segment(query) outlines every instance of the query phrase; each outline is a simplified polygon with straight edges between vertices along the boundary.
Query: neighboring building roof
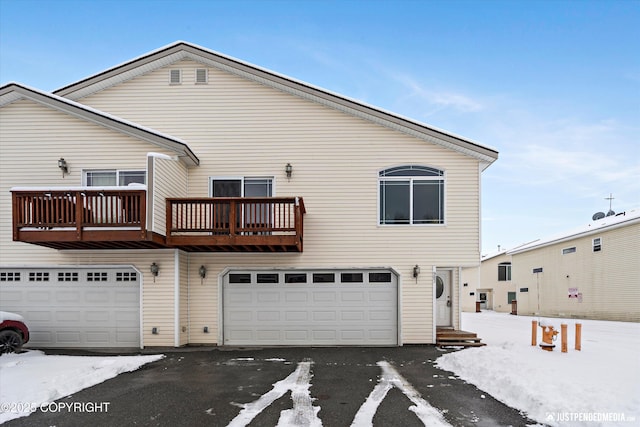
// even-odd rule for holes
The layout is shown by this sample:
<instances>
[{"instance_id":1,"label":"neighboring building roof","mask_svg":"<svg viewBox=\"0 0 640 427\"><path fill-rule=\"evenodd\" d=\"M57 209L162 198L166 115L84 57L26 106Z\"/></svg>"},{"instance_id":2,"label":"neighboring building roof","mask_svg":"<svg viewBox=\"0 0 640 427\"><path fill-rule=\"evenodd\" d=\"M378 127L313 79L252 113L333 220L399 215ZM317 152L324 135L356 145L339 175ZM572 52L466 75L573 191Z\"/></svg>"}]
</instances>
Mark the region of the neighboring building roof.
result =
<instances>
[{"instance_id":1,"label":"neighboring building roof","mask_svg":"<svg viewBox=\"0 0 640 427\"><path fill-rule=\"evenodd\" d=\"M187 42L179 41L54 91L56 95L76 100L151 71L185 59L193 60L214 68L220 69L262 84L330 107L453 150L480 160L484 169L498 158L498 152L494 149L446 132L323 89L309 84L239 60Z\"/></svg>"},{"instance_id":2,"label":"neighboring building roof","mask_svg":"<svg viewBox=\"0 0 640 427\"><path fill-rule=\"evenodd\" d=\"M143 140L176 153L186 164L191 166L199 164L199 160L184 141L174 137L103 112L65 98L15 83L10 83L0 88L0 108L16 101L26 99L58 110L118 132Z\"/></svg>"},{"instance_id":3,"label":"neighboring building roof","mask_svg":"<svg viewBox=\"0 0 640 427\"><path fill-rule=\"evenodd\" d=\"M504 249L497 252L492 253L484 255L481 256L481 262L483 262L496 257L503 255L507 253L507 251L508 250Z\"/></svg>"},{"instance_id":4,"label":"neighboring building roof","mask_svg":"<svg viewBox=\"0 0 640 427\"><path fill-rule=\"evenodd\" d=\"M600 233L616 228L628 226L633 224L640 223L640 209L636 208L631 210L606 217L604 219L592 222L586 225L567 232L543 239L536 240L532 242L510 250L506 253L512 255L551 245L580 238L594 234Z\"/></svg>"}]
</instances>

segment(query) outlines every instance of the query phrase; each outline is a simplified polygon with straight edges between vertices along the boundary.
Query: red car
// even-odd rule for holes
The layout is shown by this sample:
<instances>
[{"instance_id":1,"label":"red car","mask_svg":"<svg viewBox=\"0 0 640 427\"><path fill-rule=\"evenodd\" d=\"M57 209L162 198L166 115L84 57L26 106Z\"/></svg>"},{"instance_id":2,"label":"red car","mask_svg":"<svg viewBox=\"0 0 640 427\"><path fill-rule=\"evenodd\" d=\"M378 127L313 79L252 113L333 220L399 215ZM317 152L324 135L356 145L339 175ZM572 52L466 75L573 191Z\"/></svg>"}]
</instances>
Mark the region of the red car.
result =
<instances>
[{"instance_id":1,"label":"red car","mask_svg":"<svg viewBox=\"0 0 640 427\"><path fill-rule=\"evenodd\" d=\"M0 354L14 352L18 352L21 348L23 344L29 342L29 331L27 326L23 317L17 314L8 312L0 311Z\"/></svg>"}]
</instances>

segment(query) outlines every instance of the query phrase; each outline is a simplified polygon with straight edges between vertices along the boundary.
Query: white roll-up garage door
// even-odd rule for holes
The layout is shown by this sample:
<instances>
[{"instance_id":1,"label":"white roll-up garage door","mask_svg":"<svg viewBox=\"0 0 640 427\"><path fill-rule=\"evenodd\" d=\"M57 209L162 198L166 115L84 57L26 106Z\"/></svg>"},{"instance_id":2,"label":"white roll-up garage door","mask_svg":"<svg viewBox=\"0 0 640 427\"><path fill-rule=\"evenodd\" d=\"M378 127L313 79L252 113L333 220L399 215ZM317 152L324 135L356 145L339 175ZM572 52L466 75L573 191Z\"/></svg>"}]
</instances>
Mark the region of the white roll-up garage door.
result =
<instances>
[{"instance_id":1,"label":"white roll-up garage door","mask_svg":"<svg viewBox=\"0 0 640 427\"><path fill-rule=\"evenodd\" d=\"M236 271L228 272L223 278L223 338L226 345L398 345L398 279L394 271L383 269L348 270L282 270Z\"/></svg>"},{"instance_id":2,"label":"white roll-up garage door","mask_svg":"<svg viewBox=\"0 0 640 427\"><path fill-rule=\"evenodd\" d=\"M2 310L21 314L27 321L31 338L28 346L33 347L63 348L140 347L140 276L133 268L121 267L79 267L59 268L0 268L0 305Z\"/></svg>"}]
</instances>

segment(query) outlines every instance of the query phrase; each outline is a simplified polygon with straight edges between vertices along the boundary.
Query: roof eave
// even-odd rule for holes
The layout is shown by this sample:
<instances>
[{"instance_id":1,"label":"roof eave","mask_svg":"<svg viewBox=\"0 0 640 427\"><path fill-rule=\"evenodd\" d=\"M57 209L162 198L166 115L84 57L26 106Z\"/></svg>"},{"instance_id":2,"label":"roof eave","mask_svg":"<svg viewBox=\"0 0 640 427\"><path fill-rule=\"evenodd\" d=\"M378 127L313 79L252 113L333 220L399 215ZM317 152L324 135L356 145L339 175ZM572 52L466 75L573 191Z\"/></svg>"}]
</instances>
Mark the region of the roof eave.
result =
<instances>
[{"instance_id":1,"label":"roof eave","mask_svg":"<svg viewBox=\"0 0 640 427\"><path fill-rule=\"evenodd\" d=\"M111 115L105 114L99 111L66 99L15 83L11 83L0 88L0 98L4 98L4 102L0 102L0 106L22 99L27 99L52 108L63 111L71 115L133 137L146 141L175 153L189 166L195 166L199 164L199 159L184 142L167 136L161 135L143 127Z\"/></svg>"},{"instance_id":2,"label":"roof eave","mask_svg":"<svg viewBox=\"0 0 640 427\"><path fill-rule=\"evenodd\" d=\"M376 123L381 125L448 148L478 159L483 171L498 158L497 150L424 124L321 88L193 44L181 41L166 46L54 91L54 94L72 99L79 99L92 93L118 83L127 77L161 67L185 58L189 58L286 92Z\"/></svg>"}]
</instances>

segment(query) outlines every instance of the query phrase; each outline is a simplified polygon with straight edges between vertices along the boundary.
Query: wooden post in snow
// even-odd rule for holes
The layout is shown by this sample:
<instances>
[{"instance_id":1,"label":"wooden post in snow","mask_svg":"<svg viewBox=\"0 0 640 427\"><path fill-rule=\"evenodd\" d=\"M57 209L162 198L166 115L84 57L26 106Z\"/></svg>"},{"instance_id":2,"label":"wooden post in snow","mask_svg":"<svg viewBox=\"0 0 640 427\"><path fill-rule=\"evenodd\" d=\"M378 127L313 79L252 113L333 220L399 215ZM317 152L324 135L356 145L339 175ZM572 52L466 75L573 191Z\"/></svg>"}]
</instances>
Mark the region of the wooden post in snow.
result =
<instances>
[{"instance_id":1,"label":"wooden post in snow","mask_svg":"<svg viewBox=\"0 0 640 427\"><path fill-rule=\"evenodd\" d=\"M575 326L576 330L575 331L575 350L580 351L581 351L581 323L576 323Z\"/></svg>"},{"instance_id":2,"label":"wooden post in snow","mask_svg":"<svg viewBox=\"0 0 640 427\"><path fill-rule=\"evenodd\" d=\"M538 321L534 320L532 322L532 339L531 344L532 346L536 346L537 344L537 322Z\"/></svg>"},{"instance_id":3,"label":"wooden post in snow","mask_svg":"<svg viewBox=\"0 0 640 427\"><path fill-rule=\"evenodd\" d=\"M567 325L565 324L561 324L561 352L563 353L567 353L568 349L567 348Z\"/></svg>"}]
</instances>

